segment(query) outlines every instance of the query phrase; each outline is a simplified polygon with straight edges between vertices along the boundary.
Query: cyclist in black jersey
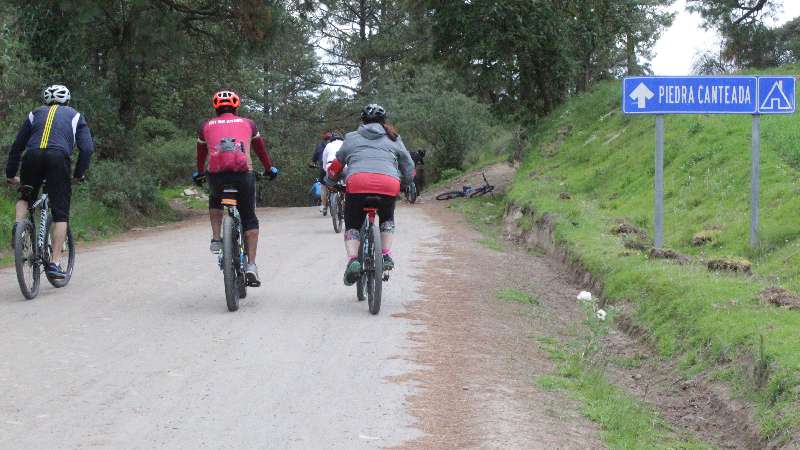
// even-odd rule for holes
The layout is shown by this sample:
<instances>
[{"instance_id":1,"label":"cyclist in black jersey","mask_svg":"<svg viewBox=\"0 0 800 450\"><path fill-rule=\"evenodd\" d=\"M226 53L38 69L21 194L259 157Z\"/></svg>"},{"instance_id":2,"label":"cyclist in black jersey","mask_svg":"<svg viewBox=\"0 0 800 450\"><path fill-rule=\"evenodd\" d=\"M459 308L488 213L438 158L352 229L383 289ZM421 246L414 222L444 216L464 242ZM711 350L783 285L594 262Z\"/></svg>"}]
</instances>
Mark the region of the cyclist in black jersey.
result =
<instances>
[{"instance_id":1,"label":"cyclist in black jersey","mask_svg":"<svg viewBox=\"0 0 800 450\"><path fill-rule=\"evenodd\" d=\"M71 96L69 91L64 85L53 85L46 88L43 92L44 105L30 112L20 127L10 152L6 166L7 183L14 186L21 185L32 186L34 190L22 192L16 206L16 222L24 220L28 212L28 205L38 197L38 192L45 180L51 204L53 223L53 248L52 261L59 261L66 235L70 207L71 187L73 181L78 182L84 178L90 164L90 157L94 150L94 146L90 130L83 115L69 106ZM57 263L50 263L45 269L48 276L57 279L63 279L66 275ZM76 144L80 151L74 173L71 178L71 155Z\"/></svg>"}]
</instances>

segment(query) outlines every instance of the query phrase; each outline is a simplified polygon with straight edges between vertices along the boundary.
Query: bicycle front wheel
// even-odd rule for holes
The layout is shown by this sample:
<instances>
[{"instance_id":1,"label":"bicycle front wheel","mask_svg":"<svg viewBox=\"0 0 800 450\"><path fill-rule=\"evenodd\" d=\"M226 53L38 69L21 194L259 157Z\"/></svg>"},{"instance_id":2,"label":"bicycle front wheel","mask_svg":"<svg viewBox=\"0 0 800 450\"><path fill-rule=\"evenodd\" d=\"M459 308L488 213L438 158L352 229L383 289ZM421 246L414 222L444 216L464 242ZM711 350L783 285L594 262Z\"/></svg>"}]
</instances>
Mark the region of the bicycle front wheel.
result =
<instances>
[{"instance_id":1,"label":"bicycle front wheel","mask_svg":"<svg viewBox=\"0 0 800 450\"><path fill-rule=\"evenodd\" d=\"M342 194L335 192L331 194L329 208L330 206L330 213L333 226L335 233L340 233L342 230L342 220L343 216L341 210L341 204L340 197Z\"/></svg>"},{"instance_id":2,"label":"bicycle front wheel","mask_svg":"<svg viewBox=\"0 0 800 450\"><path fill-rule=\"evenodd\" d=\"M58 279L47 277L50 284L56 288L61 288L66 286L69 282L73 272L75 260L75 248L70 226L67 225L66 237L62 249L62 255L59 261L52 261L52 257L53 253L52 248L52 218L48 218L47 230L48 230L48 251L47 256L49 261L58 263L67 276L63 279Z\"/></svg>"},{"instance_id":3,"label":"bicycle front wheel","mask_svg":"<svg viewBox=\"0 0 800 450\"><path fill-rule=\"evenodd\" d=\"M240 262L239 249L237 243L236 229L234 225L234 220L230 215L226 215L223 220L223 253L222 257L223 261L223 272L226 301L228 310L232 312L238 310L240 297L239 288L238 272L237 268Z\"/></svg>"},{"instance_id":4,"label":"bicycle front wheel","mask_svg":"<svg viewBox=\"0 0 800 450\"><path fill-rule=\"evenodd\" d=\"M37 258L35 248L35 231L32 223L28 220L23 220L17 224L14 237L14 244L15 264L18 282L23 296L27 299L33 299L38 295L40 283L41 266Z\"/></svg>"},{"instance_id":5,"label":"bicycle front wheel","mask_svg":"<svg viewBox=\"0 0 800 450\"><path fill-rule=\"evenodd\" d=\"M470 198L472 198L482 196L488 193L490 193L494 190L494 186L492 185L487 185L485 186L475 190L474 192L470 194Z\"/></svg>"},{"instance_id":6,"label":"bicycle front wheel","mask_svg":"<svg viewBox=\"0 0 800 450\"><path fill-rule=\"evenodd\" d=\"M381 309L383 273L383 265L382 244L379 227L372 225L370 229L372 236L370 248L371 264L368 264L367 270L365 274L367 279L366 284L369 309L371 314L377 315Z\"/></svg>"}]
</instances>

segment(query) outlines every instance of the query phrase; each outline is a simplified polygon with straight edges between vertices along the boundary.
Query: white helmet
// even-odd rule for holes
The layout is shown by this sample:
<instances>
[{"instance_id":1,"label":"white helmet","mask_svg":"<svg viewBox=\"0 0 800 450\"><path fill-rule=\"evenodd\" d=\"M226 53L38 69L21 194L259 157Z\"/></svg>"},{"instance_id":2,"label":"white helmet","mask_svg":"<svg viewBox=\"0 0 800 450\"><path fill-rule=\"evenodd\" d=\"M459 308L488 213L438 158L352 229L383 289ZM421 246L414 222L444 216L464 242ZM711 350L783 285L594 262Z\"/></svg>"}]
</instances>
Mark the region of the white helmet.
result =
<instances>
[{"instance_id":1,"label":"white helmet","mask_svg":"<svg viewBox=\"0 0 800 450\"><path fill-rule=\"evenodd\" d=\"M61 104L65 104L70 101L71 97L70 92L68 88L62 85L53 85L44 89L43 93L43 97L44 103L48 105L56 103Z\"/></svg>"}]
</instances>

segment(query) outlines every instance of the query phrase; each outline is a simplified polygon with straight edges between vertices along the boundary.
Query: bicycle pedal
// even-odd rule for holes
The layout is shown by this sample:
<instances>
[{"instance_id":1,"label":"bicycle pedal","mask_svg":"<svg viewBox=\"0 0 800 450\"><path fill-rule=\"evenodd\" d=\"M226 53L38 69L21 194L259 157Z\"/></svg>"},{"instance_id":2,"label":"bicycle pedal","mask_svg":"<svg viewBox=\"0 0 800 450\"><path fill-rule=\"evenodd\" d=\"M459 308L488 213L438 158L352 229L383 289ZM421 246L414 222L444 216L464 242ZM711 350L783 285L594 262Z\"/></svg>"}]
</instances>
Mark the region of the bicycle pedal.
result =
<instances>
[{"instance_id":1,"label":"bicycle pedal","mask_svg":"<svg viewBox=\"0 0 800 450\"><path fill-rule=\"evenodd\" d=\"M385 271L382 278L384 282L385 281L388 281L390 277L389 271Z\"/></svg>"}]
</instances>

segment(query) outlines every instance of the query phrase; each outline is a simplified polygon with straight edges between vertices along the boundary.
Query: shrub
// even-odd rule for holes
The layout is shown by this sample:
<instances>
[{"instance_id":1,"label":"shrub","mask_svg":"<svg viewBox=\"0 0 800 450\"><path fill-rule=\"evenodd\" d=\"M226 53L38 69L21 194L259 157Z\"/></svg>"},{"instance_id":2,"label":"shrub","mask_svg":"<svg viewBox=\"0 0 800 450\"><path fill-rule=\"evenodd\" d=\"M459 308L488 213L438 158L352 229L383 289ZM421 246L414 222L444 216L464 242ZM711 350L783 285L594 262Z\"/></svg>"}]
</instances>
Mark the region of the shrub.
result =
<instances>
[{"instance_id":1,"label":"shrub","mask_svg":"<svg viewBox=\"0 0 800 450\"><path fill-rule=\"evenodd\" d=\"M488 144L495 133L489 108L474 98L464 95L452 86L446 69L429 66L421 69L405 80L395 80L385 88L386 96L385 100L391 119L396 122L407 145L424 146L431 148L428 158L435 179L446 169L463 169L468 155L488 151Z\"/></svg>"},{"instance_id":2,"label":"shrub","mask_svg":"<svg viewBox=\"0 0 800 450\"><path fill-rule=\"evenodd\" d=\"M155 177L136 166L115 161L103 160L95 163L90 170L90 174L84 187L90 197L108 207L116 210L126 217L135 217L141 215L150 215L165 207L163 199L159 196Z\"/></svg>"},{"instance_id":3,"label":"shrub","mask_svg":"<svg viewBox=\"0 0 800 450\"><path fill-rule=\"evenodd\" d=\"M183 137L164 141L159 140L140 146L136 151L134 164L152 177L159 186L168 186L178 184L186 184L191 182L191 174L195 167L196 156L195 151L195 138Z\"/></svg>"}]
</instances>

